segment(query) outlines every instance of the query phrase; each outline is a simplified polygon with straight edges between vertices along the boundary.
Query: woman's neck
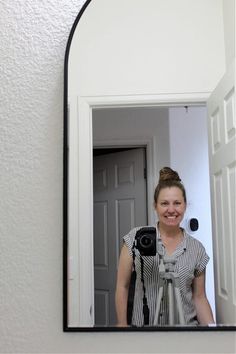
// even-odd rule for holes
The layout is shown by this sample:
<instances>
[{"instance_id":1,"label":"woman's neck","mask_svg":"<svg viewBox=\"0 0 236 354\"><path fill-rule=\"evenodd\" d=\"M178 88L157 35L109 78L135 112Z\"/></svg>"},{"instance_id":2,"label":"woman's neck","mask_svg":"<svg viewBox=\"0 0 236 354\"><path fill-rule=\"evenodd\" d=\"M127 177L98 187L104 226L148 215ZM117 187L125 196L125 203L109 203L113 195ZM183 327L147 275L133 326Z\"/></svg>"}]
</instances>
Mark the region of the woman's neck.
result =
<instances>
[{"instance_id":1,"label":"woman's neck","mask_svg":"<svg viewBox=\"0 0 236 354\"><path fill-rule=\"evenodd\" d=\"M169 227L165 225L159 223L158 226L161 237L169 238L173 239L174 238L179 238L181 236L182 238L183 233L181 228L180 226L172 227L174 226Z\"/></svg>"},{"instance_id":2,"label":"woman's neck","mask_svg":"<svg viewBox=\"0 0 236 354\"><path fill-rule=\"evenodd\" d=\"M183 231L184 230L179 227L181 226L171 227L166 227L166 225L160 225L161 224L158 225L159 229L160 236L162 243L164 246L168 255L172 255L178 246L182 242L184 237Z\"/></svg>"}]
</instances>

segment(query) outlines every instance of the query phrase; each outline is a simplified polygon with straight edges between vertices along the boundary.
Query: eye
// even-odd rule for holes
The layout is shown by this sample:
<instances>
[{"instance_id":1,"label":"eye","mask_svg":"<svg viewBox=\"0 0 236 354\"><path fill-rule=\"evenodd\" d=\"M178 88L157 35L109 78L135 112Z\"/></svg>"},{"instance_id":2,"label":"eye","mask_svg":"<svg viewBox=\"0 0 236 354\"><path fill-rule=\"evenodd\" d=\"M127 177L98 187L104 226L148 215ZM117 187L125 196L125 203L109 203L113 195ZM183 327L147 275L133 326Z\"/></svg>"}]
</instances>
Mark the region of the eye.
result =
<instances>
[{"instance_id":1,"label":"eye","mask_svg":"<svg viewBox=\"0 0 236 354\"><path fill-rule=\"evenodd\" d=\"M165 202L161 202L162 207L163 206L167 206L168 204L168 202L164 201Z\"/></svg>"},{"instance_id":2,"label":"eye","mask_svg":"<svg viewBox=\"0 0 236 354\"><path fill-rule=\"evenodd\" d=\"M176 205L180 205L183 204L179 201L176 201L175 204Z\"/></svg>"}]
</instances>

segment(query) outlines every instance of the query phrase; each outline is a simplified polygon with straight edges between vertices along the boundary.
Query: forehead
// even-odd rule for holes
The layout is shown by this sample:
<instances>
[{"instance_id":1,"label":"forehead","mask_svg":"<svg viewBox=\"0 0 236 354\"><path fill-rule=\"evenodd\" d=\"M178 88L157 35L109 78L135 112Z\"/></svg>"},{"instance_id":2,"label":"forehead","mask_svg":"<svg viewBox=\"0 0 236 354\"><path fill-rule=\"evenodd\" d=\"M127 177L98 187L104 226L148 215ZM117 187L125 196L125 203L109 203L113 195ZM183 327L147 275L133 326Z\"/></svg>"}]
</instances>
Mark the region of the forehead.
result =
<instances>
[{"instance_id":1,"label":"forehead","mask_svg":"<svg viewBox=\"0 0 236 354\"><path fill-rule=\"evenodd\" d=\"M180 200L184 199L183 196L182 190L179 188L175 186L171 187L161 188L158 199L161 200Z\"/></svg>"}]
</instances>

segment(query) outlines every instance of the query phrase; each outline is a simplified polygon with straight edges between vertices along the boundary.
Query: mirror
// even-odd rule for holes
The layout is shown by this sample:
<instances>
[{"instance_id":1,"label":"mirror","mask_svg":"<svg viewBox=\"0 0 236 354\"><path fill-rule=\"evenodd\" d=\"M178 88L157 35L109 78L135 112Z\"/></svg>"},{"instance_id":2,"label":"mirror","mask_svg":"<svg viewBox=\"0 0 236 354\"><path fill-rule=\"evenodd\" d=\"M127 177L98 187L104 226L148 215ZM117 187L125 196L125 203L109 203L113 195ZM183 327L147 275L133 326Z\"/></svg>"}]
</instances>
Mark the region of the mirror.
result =
<instances>
[{"instance_id":1,"label":"mirror","mask_svg":"<svg viewBox=\"0 0 236 354\"><path fill-rule=\"evenodd\" d=\"M188 8L184 1L172 2L150 0L148 7L140 0L92 0L85 2L71 30L66 53L65 68L64 183L64 330L139 330L132 328L120 328L115 326L114 303L114 281L109 292L101 282L107 277L107 268L113 269L110 278L114 280L123 236L133 227L144 223L152 226L156 221L153 206L153 195L159 169L169 164L179 172L187 190L188 206L183 223L188 230L191 218L197 218L200 226L198 231L187 230L203 243L211 259L207 267L207 293L217 320L217 325L213 327L195 327L190 329L213 330L235 330L236 295L235 290L235 204L235 131L233 66L228 67L225 75L223 15L220 2L212 8L212 2L191 0ZM124 157L127 153L132 156L140 153L146 175L143 195L146 200L143 219L132 214L132 207L125 198L117 197L116 204L120 214L117 223L117 238L109 249L104 241L111 235L104 231L104 205L97 198L96 194L105 178L98 163ZM212 97L213 90L219 101L223 85L228 92L224 96L224 110L215 105L216 99ZM160 330L160 326L148 326L141 330ZM164 330L179 330L184 327L166 326ZM218 166L224 160L229 160L226 165ZM224 152L223 158L218 156L218 151ZM204 199L198 189L204 190ZM220 125L224 114L225 124Z\"/></svg>"}]
</instances>

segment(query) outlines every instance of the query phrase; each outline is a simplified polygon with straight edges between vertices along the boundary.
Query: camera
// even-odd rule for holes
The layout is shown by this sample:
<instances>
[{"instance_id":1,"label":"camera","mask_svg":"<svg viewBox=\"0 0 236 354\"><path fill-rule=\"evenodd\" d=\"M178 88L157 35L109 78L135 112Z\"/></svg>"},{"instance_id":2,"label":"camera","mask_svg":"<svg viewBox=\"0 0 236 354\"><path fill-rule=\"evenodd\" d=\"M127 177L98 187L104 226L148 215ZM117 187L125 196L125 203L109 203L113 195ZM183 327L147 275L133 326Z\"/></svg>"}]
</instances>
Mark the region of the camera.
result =
<instances>
[{"instance_id":1,"label":"camera","mask_svg":"<svg viewBox=\"0 0 236 354\"><path fill-rule=\"evenodd\" d=\"M139 251L142 256L155 256L157 251L156 240L156 228L154 227L143 227L136 232L135 239L135 246Z\"/></svg>"}]
</instances>

